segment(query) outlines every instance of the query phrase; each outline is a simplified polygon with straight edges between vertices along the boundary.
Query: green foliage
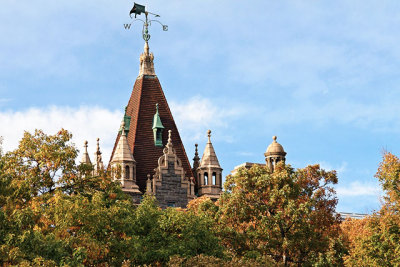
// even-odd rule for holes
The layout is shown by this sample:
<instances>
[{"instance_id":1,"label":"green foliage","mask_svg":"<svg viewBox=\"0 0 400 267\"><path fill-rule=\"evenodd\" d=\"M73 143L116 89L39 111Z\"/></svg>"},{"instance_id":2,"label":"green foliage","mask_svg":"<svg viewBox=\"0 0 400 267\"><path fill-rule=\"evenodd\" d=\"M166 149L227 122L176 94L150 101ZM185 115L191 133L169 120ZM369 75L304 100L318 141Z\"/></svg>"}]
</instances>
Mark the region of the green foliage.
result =
<instances>
[{"instance_id":1,"label":"green foliage","mask_svg":"<svg viewBox=\"0 0 400 267\"><path fill-rule=\"evenodd\" d=\"M200 217L196 216L193 212L172 208L162 210L157 206L156 201L153 196L145 196L143 201L136 211L135 225L137 237L136 246L142 248L139 253L135 258L134 263L139 264L144 264L150 262L167 262L171 256L178 255L185 258L203 254L213 256L222 256L222 249L217 238L209 229L208 221Z\"/></svg>"},{"instance_id":2,"label":"green foliage","mask_svg":"<svg viewBox=\"0 0 400 267\"><path fill-rule=\"evenodd\" d=\"M385 153L382 161L379 166L376 176L381 183L382 187L386 193L385 202L380 211L361 220L351 220L344 222L342 227L349 244L349 255L345 257L346 264L352 266L360 265L365 266L400 266L400 159L390 153Z\"/></svg>"},{"instance_id":3,"label":"green foliage","mask_svg":"<svg viewBox=\"0 0 400 267\"><path fill-rule=\"evenodd\" d=\"M320 169L318 165L310 166L303 169L294 170L289 166L278 164L273 173L266 168L255 166L248 170L243 168L235 176L228 176L225 185L225 191L218 203L219 210L216 217L220 226L220 233L222 241L228 249L239 255L244 256L248 254L270 256L278 262L302 264L312 263L318 254L328 252L331 238L338 236L339 217L334 214L337 201L334 190L330 185L338 183L335 171L327 172Z\"/></svg>"},{"instance_id":4,"label":"green foliage","mask_svg":"<svg viewBox=\"0 0 400 267\"><path fill-rule=\"evenodd\" d=\"M47 135L37 130L35 134L25 133L17 149L0 157L0 265L43 266L81 266L85 265L98 266L119 266L124 263L139 264L148 264L167 263L172 256L176 255L185 258L202 254L219 257L223 254L217 238L209 228L209 222L190 211L175 209L160 210L153 197L145 196L144 200L138 207L132 204L130 197L123 193L119 185L111 181L110 174L105 170L93 176L93 165L75 165L77 150L70 142L71 134L63 129L54 135Z\"/></svg>"}]
</instances>

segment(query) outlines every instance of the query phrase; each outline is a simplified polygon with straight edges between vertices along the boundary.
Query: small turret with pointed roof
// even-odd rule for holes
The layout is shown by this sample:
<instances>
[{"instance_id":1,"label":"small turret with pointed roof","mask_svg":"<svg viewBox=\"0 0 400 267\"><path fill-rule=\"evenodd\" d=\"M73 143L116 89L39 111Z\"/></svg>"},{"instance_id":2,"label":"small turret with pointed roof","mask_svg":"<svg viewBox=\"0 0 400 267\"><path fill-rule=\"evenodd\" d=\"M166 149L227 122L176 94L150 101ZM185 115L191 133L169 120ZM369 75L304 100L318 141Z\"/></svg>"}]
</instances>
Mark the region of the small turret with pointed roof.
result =
<instances>
[{"instance_id":1,"label":"small turret with pointed roof","mask_svg":"<svg viewBox=\"0 0 400 267\"><path fill-rule=\"evenodd\" d=\"M222 169L220 165L214 149L213 145L211 141L211 130L208 130L207 134L208 136L208 140L201 160L200 165L197 169L198 192L200 196L205 196L209 197L214 200L219 198L222 191Z\"/></svg>"},{"instance_id":2,"label":"small turret with pointed roof","mask_svg":"<svg viewBox=\"0 0 400 267\"><path fill-rule=\"evenodd\" d=\"M86 164L91 165L91 161L89 156L87 148L88 148L88 143L87 139L84 143L84 151L82 157L81 164Z\"/></svg>"},{"instance_id":3,"label":"small turret with pointed roof","mask_svg":"<svg viewBox=\"0 0 400 267\"><path fill-rule=\"evenodd\" d=\"M111 162L132 162L136 163L136 162L130 150L127 138L126 137L126 132L124 131L125 127L125 122L123 119L120 129L121 135L119 139L112 159Z\"/></svg>"},{"instance_id":4,"label":"small turret with pointed roof","mask_svg":"<svg viewBox=\"0 0 400 267\"><path fill-rule=\"evenodd\" d=\"M267 166L269 167L271 171L273 171L276 164L281 161L285 162L286 158L285 157L287 153L284 150L281 144L280 144L276 141L278 136L274 136L272 137L273 141L268 147L265 153L264 154Z\"/></svg>"},{"instance_id":5,"label":"small turret with pointed roof","mask_svg":"<svg viewBox=\"0 0 400 267\"><path fill-rule=\"evenodd\" d=\"M110 163L113 173L112 175L114 180L118 180L121 184L123 191L128 192L134 194L140 194L139 188L136 183L136 162L130 150L125 130L125 121L123 118L120 129L121 134L119 139L117 145ZM119 168L120 172L117 172ZM116 174L120 173L120 175Z\"/></svg>"},{"instance_id":6,"label":"small turret with pointed roof","mask_svg":"<svg viewBox=\"0 0 400 267\"><path fill-rule=\"evenodd\" d=\"M211 130L208 130L207 134L208 136L208 141L205 148L200 164L200 167L215 167L220 168L220 165L213 146L211 140Z\"/></svg>"}]
</instances>

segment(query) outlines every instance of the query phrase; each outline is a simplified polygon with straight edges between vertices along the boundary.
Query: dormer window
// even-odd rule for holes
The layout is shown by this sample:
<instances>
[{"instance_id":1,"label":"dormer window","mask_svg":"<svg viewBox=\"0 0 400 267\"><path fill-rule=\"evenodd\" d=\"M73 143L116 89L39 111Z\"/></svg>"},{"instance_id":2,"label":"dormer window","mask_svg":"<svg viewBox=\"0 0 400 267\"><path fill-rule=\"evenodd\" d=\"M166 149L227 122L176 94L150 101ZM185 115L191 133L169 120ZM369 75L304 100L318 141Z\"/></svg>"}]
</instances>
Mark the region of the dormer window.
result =
<instances>
[{"instance_id":1,"label":"dormer window","mask_svg":"<svg viewBox=\"0 0 400 267\"><path fill-rule=\"evenodd\" d=\"M159 107L157 102L156 107L156 112L153 118L153 125L152 130L153 128L154 142L155 146L159 147L163 147L162 138L162 134L164 127L161 121L161 119L159 113Z\"/></svg>"}]
</instances>

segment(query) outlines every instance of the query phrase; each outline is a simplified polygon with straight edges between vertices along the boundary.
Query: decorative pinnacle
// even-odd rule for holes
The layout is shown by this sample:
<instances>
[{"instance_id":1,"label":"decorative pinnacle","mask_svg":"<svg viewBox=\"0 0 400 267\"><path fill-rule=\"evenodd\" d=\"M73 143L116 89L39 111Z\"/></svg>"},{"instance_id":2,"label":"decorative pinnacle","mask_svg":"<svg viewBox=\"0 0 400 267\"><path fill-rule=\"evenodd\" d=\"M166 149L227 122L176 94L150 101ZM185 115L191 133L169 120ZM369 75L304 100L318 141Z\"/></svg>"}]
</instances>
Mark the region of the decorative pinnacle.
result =
<instances>
[{"instance_id":1,"label":"decorative pinnacle","mask_svg":"<svg viewBox=\"0 0 400 267\"><path fill-rule=\"evenodd\" d=\"M277 136L274 136L271 138L275 141L272 141L276 143L277 142L276 139L277 141Z\"/></svg>"},{"instance_id":2,"label":"decorative pinnacle","mask_svg":"<svg viewBox=\"0 0 400 267\"><path fill-rule=\"evenodd\" d=\"M86 140L84 142L84 146L87 153L88 144L88 141Z\"/></svg>"},{"instance_id":3,"label":"decorative pinnacle","mask_svg":"<svg viewBox=\"0 0 400 267\"><path fill-rule=\"evenodd\" d=\"M150 180L151 176L150 174L147 174L147 179Z\"/></svg>"},{"instance_id":4,"label":"decorative pinnacle","mask_svg":"<svg viewBox=\"0 0 400 267\"><path fill-rule=\"evenodd\" d=\"M125 135L125 120L122 120L121 127L121 135Z\"/></svg>"},{"instance_id":5,"label":"decorative pinnacle","mask_svg":"<svg viewBox=\"0 0 400 267\"><path fill-rule=\"evenodd\" d=\"M208 142L211 143L211 138L210 140L211 136L211 130L209 130L207 131L208 137Z\"/></svg>"},{"instance_id":6,"label":"decorative pinnacle","mask_svg":"<svg viewBox=\"0 0 400 267\"><path fill-rule=\"evenodd\" d=\"M196 142L195 147L195 155L198 156L198 145Z\"/></svg>"},{"instance_id":7,"label":"decorative pinnacle","mask_svg":"<svg viewBox=\"0 0 400 267\"><path fill-rule=\"evenodd\" d=\"M168 137L168 143L171 144L172 144L172 140L171 136L172 134L172 130L169 130L168 133L169 134Z\"/></svg>"},{"instance_id":8,"label":"decorative pinnacle","mask_svg":"<svg viewBox=\"0 0 400 267\"><path fill-rule=\"evenodd\" d=\"M97 154L101 154L100 149L100 147L99 142L100 138L97 138L97 152L96 150Z\"/></svg>"}]
</instances>

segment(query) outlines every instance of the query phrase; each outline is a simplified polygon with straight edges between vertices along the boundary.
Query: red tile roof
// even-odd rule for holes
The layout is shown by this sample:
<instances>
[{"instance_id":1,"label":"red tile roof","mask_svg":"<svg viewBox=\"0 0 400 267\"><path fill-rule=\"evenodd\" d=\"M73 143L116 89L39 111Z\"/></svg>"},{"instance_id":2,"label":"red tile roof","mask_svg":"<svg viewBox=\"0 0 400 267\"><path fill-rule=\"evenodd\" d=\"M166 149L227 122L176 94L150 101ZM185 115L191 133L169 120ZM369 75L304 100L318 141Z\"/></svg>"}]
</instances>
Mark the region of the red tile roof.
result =
<instances>
[{"instance_id":1,"label":"red tile roof","mask_svg":"<svg viewBox=\"0 0 400 267\"><path fill-rule=\"evenodd\" d=\"M126 111L127 115L131 117L130 129L127 137L130 148L137 163L136 174L137 184L143 193L146 187L147 174L154 175L154 170L158 164L158 159L163 153L163 149L168 140L168 130L172 130L172 143L177 155L181 160L184 169L188 178L193 177L193 173L177 128L167 102L159 81L156 76L148 76L144 75L136 80ZM155 147L152 126L157 102L159 105L159 112L162 123L165 128L162 135L163 147ZM119 138L118 134L115 144L117 144ZM115 145L111 157L114 155Z\"/></svg>"}]
</instances>

